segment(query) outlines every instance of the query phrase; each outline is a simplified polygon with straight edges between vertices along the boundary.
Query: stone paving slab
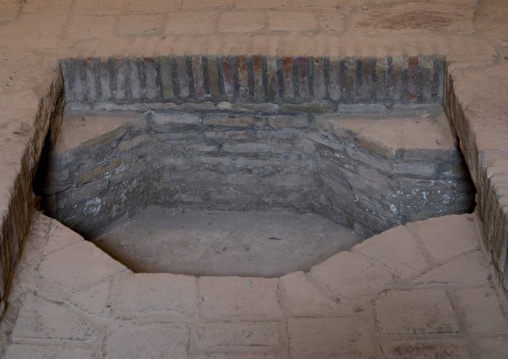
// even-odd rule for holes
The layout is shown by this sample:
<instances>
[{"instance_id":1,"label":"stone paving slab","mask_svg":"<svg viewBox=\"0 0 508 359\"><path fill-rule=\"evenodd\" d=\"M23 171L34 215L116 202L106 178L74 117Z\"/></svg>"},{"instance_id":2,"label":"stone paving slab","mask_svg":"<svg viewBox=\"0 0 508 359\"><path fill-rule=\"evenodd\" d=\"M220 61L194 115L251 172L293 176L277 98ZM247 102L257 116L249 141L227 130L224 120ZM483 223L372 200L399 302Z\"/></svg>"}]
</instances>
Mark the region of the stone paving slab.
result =
<instances>
[{"instance_id":1,"label":"stone paving slab","mask_svg":"<svg viewBox=\"0 0 508 359\"><path fill-rule=\"evenodd\" d=\"M325 262L329 270L325 279L311 273L322 273L323 264L315 266L310 273L296 272L279 278L201 277L167 274L137 274L124 270L112 275L109 268L117 262L105 254L94 258L101 278L97 283L75 275L67 261L62 261L61 281L75 280L72 287L64 291L51 291L46 283L39 291L34 281L16 281L5 321L0 325L1 339L5 358L49 358L55 356L86 358L159 358L169 354L171 358L259 359L290 358L428 358L479 358L504 359L506 352L505 341L508 336L508 302L493 280L493 269L481 248L480 236L472 237L470 232L482 224L476 214L452 215L397 227L373 237L354 247L347 256L336 255ZM36 214L18 278L38 277L46 268L37 264L61 257L44 256L53 235L63 248L51 253L61 252L70 258L79 257L82 248L73 244L82 242L76 234L41 214ZM380 242L384 247L379 258L381 262L391 250L396 256L402 249L425 265L389 276L390 280L372 280L371 270L363 271L359 262L372 269L372 260L359 253L377 253ZM345 263L357 269L354 293L361 293L361 300L341 296L323 286L324 281L342 276ZM450 277L440 282L419 283L418 278L464 258L464 263L449 268ZM435 242L427 236L435 226L440 228L439 237L443 248L450 248L445 256L437 258L428 255ZM350 281L342 282L334 280L335 289L339 294L352 285ZM355 255L365 259L354 262L347 261ZM480 273L481 282L475 279L474 272ZM404 246L400 241L407 241L409 246ZM380 263L374 268L386 268ZM392 269L380 269L387 273ZM445 275L436 273L435 278Z\"/></svg>"}]
</instances>

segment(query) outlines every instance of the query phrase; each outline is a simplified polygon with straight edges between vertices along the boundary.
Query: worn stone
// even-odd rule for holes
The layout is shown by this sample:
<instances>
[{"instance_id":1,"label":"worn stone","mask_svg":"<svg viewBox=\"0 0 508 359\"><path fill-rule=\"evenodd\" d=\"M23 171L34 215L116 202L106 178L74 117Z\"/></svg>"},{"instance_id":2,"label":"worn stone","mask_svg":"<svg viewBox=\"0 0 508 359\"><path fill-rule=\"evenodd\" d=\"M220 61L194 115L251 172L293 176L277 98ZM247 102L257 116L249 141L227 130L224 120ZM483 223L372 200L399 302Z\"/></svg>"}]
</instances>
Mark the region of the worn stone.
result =
<instances>
[{"instance_id":1,"label":"worn stone","mask_svg":"<svg viewBox=\"0 0 508 359\"><path fill-rule=\"evenodd\" d=\"M472 358L466 341L450 339L418 339L416 340L392 341L381 342L381 346L383 351L388 357L393 358L407 359L416 357L427 358L463 358L465 359Z\"/></svg>"},{"instance_id":2,"label":"worn stone","mask_svg":"<svg viewBox=\"0 0 508 359\"><path fill-rule=\"evenodd\" d=\"M451 301L444 290L438 289L419 289L415 290L387 290L379 294L378 298L374 302L374 308L376 321L379 335L409 335L432 334L450 334L457 333L460 328L455 315Z\"/></svg>"},{"instance_id":3,"label":"worn stone","mask_svg":"<svg viewBox=\"0 0 508 359\"><path fill-rule=\"evenodd\" d=\"M423 272L430 264L423 254L413 236L404 226L400 226L375 236L364 242L354 247L353 252L357 252L382 264L393 271L401 278L411 278L418 274Z\"/></svg>"},{"instance_id":4,"label":"worn stone","mask_svg":"<svg viewBox=\"0 0 508 359\"><path fill-rule=\"evenodd\" d=\"M456 292L458 299L458 305L465 317L469 333L476 335L503 334L508 333L508 322L503 312L496 292L491 287L482 287L478 288L460 290Z\"/></svg>"},{"instance_id":5,"label":"worn stone","mask_svg":"<svg viewBox=\"0 0 508 359\"><path fill-rule=\"evenodd\" d=\"M280 324L276 322L242 322L238 323L218 322L200 324L197 330L198 341L197 345L200 350L213 352L226 349L229 351L243 349L256 348L256 350L272 350L278 348L281 344L281 339L279 333L280 329Z\"/></svg>"},{"instance_id":6,"label":"worn stone","mask_svg":"<svg viewBox=\"0 0 508 359\"><path fill-rule=\"evenodd\" d=\"M391 274L377 263L368 259L361 255L349 252L341 252L320 264L312 268L309 274L313 278L321 285L340 297L351 298L355 298L366 294L370 290L381 287L395 280L395 276Z\"/></svg>"},{"instance_id":7,"label":"worn stone","mask_svg":"<svg viewBox=\"0 0 508 359\"><path fill-rule=\"evenodd\" d=\"M485 258L481 251L477 251L472 253L463 255L435 268L430 270L414 279L415 283L420 284L445 284L460 283L472 285L486 284L491 275L488 270Z\"/></svg>"},{"instance_id":8,"label":"worn stone","mask_svg":"<svg viewBox=\"0 0 508 359\"><path fill-rule=\"evenodd\" d=\"M65 291L71 293L86 285L96 283L103 279L126 269L123 265L117 262L103 252L91 243L85 241L81 241L49 254L43 260L40 266L40 271L41 275L55 283Z\"/></svg>"},{"instance_id":9,"label":"worn stone","mask_svg":"<svg viewBox=\"0 0 508 359\"><path fill-rule=\"evenodd\" d=\"M24 340L43 340L47 342L59 343L64 342L88 342L96 340L98 334L92 325L85 319L77 315L68 309L61 305L55 304L28 293L23 302L21 314L16 321L13 331L13 339L18 342Z\"/></svg>"},{"instance_id":10,"label":"worn stone","mask_svg":"<svg viewBox=\"0 0 508 359\"><path fill-rule=\"evenodd\" d=\"M211 319L223 319L263 320L281 318L282 312L278 303L278 297L277 280L273 279L238 277L200 277L198 281L200 301L200 312L203 317Z\"/></svg>"},{"instance_id":11,"label":"worn stone","mask_svg":"<svg viewBox=\"0 0 508 359\"><path fill-rule=\"evenodd\" d=\"M365 320L360 318L354 318L343 317L339 318L303 318L287 319L290 358L335 358L339 357L350 358L374 358L379 356L373 340L373 334Z\"/></svg>"},{"instance_id":12,"label":"worn stone","mask_svg":"<svg viewBox=\"0 0 508 359\"><path fill-rule=\"evenodd\" d=\"M195 277L167 274L147 274L139 273L122 277L116 285L116 292L113 305L116 315L125 316L152 317L161 320L192 320L196 318L198 314L197 309L197 287Z\"/></svg>"},{"instance_id":13,"label":"worn stone","mask_svg":"<svg viewBox=\"0 0 508 359\"><path fill-rule=\"evenodd\" d=\"M160 358L165 357L186 358L189 344L189 329L182 325L155 324L135 325L120 325L114 328L109 328L105 341L104 358L112 359L116 359L132 357L145 358Z\"/></svg>"}]
</instances>

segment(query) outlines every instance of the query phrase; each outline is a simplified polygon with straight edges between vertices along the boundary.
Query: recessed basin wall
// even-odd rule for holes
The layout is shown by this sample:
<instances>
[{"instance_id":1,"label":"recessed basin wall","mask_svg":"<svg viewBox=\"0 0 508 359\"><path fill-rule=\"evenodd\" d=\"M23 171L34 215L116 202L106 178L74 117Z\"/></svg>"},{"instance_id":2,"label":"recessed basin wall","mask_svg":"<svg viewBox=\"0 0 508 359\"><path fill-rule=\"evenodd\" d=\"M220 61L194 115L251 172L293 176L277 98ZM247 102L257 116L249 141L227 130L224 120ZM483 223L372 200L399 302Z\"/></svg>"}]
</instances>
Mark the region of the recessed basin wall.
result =
<instances>
[{"instance_id":1,"label":"recessed basin wall","mask_svg":"<svg viewBox=\"0 0 508 359\"><path fill-rule=\"evenodd\" d=\"M337 125L338 114L317 115L313 114L288 115L223 112L200 112L150 111L146 113L119 113L130 121L106 133L64 150L59 149L58 141L54 152L50 153L43 194L50 214L78 232L94 237L110 223L129 217L148 204L219 210L284 210L300 213L316 213L355 230L362 235L369 236L402 223L448 214L471 212L474 206L474 190L461 154L451 141L438 148L393 148L383 152L358 140L358 134ZM100 121L112 121L106 116L77 114L73 121L82 121L83 126L100 126ZM64 125L61 136L67 136Z\"/></svg>"}]
</instances>

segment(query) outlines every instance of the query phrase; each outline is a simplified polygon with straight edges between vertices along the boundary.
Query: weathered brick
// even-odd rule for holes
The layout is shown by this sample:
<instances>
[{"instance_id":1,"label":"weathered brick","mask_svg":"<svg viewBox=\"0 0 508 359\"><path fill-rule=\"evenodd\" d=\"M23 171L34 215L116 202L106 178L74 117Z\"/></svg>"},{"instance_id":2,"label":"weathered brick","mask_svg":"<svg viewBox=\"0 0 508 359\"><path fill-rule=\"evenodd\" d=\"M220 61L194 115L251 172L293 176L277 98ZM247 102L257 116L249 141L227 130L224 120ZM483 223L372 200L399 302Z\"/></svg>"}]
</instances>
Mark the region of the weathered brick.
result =
<instances>
[{"instance_id":1,"label":"weathered brick","mask_svg":"<svg viewBox=\"0 0 508 359\"><path fill-rule=\"evenodd\" d=\"M95 71L94 66L94 59L89 58L84 61L83 65L84 77L84 87L86 96L86 100L90 102L94 102L97 98L98 94L97 92Z\"/></svg>"},{"instance_id":2,"label":"weathered brick","mask_svg":"<svg viewBox=\"0 0 508 359\"><path fill-rule=\"evenodd\" d=\"M187 64L186 57L180 56L175 58L176 67L178 83L179 93L179 98L188 98L190 94L190 86L188 73L187 68Z\"/></svg>"},{"instance_id":3,"label":"weathered brick","mask_svg":"<svg viewBox=\"0 0 508 359\"><path fill-rule=\"evenodd\" d=\"M407 96L409 101L412 101L416 99L418 95L418 57L412 56L408 58L407 71Z\"/></svg>"},{"instance_id":4,"label":"weathered brick","mask_svg":"<svg viewBox=\"0 0 508 359\"><path fill-rule=\"evenodd\" d=\"M138 69L138 60L136 59L129 59L130 80L131 94L131 98L134 99L138 100L142 98L142 94L141 83L140 75Z\"/></svg>"},{"instance_id":5,"label":"weathered brick","mask_svg":"<svg viewBox=\"0 0 508 359\"><path fill-rule=\"evenodd\" d=\"M298 90L299 98L304 99L311 99L311 90L310 86L311 80L309 72L309 59L305 57L299 57L296 59L298 71Z\"/></svg>"},{"instance_id":6,"label":"weathered brick","mask_svg":"<svg viewBox=\"0 0 508 359\"><path fill-rule=\"evenodd\" d=\"M362 67L362 81L360 99L361 97L362 102L367 103L371 101L372 95L372 91L375 89L372 76L373 72L373 59L369 57L364 57L366 58L361 59Z\"/></svg>"},{"instance_id":7,"label":"weathered brick","mask_svg":"<svg viewBox=\"0 0 508 359\"><path fill-rule=\"evenodd\" d=\"M128 59L118 59L114 61L114 66L115 70L114 75L114 89L113 93L116 100L120 100L125 99L127 94L128 88L127 80L128 74Z\"/></svg>"},{"instance_id":8,"label":"weathered brick","mask_svg":"<svg viewBox=\"0 0 508 359\"><path fill-rule=\"evenodd\" d=\"M166 56L163 56L159 58L161 80L163 88L163 93L164 99L169 99L174 97L174 93L172 73L171 67L170 58Z\"/></svg>"},{"instance_id":9,"label":"weathered brick","mask_svg":"<svg viewBox=\"0 0 508 359\"><path fill-rule=\"evenodd\" d=\"M351 57L347 57L344 61L345 68L344 91L343 99L344 99L348 102L355 102L356 98L355 88L356 76L356 63L355 59Z\"/></svg>"},{"instance_id":10,"label":"weathered brick","mask_svg":"<svg viewBox=\"0 0 508 359\"><path fill-rule=\"evenodd\" d=\"M402 97L404 96L402 92L405 91L404 86L404 70L407 66L407 58L403 56L396 56L391 58L392 60L392 67L393 71L392 84L391 98L394 102L398 102L405 99Z\"/></svg>"},{"instance_id":11,"label":"weathered brick","mask_svg":"<svg viewBox=\"0 0 508 359\"><path fill-rule=\"evenodd\" d=\"M204 77L203 70L202 58L199 56L193 56L192 59L192 65L193 83L194 91L196 99L204 99L205 97Z\"/></svg>"},{"instance_id":12,"label":"weathered brick","mask_svg":"<svg viewBox=\"0 0 508 359\"><path fill-rule=\"evenodd\" d=\"M336 101L341 98L341 90L339 82L340 63L340 59L331 59L329 63L329 78L328 91L328 95L330 99Z\"/></svg>"},{"instance_id":13,"label":"weathered brick","mask_svg":"<svg viewBox=\"0 0 508 359\"><path fill-rule=\"evenodd\" d=\"M293 58L289 57L282 57L282 65L281 72L282 70L283 88L283 99L293 99L295 94L294 78L293 71Z\"/></svg>"},{"instance_id":14,"label":"weathered brick","mask_svg":"<svg viewBox=\"0 0 508 359\"><path fill-rule=\"evenodd\" d=\"M376 84L375 93L376 97L375 98L378 102L382 101L386 98L387 86L388 88L387 79L387 71L388 67L387 62L387 57L377 58L375 72L377 80Z\"/></svg>"},{"instance_id":15,"label":"weathered brick","mask_svg":"<svg viewBox=\"0 0 508 359\"><path fill-rule=\"evenodd\" d=\"M220 98L219 76L218 67L218 59L215 57L207 57L207 62L208 84L208 93L212 99L219 100Z\"/></svg>"},{"instance_id":16,"label":"weathered brick","mask_svg":"<svg viewBox=\"0 0 508 359\"><path fill-rule=\"evenodd\" d=\"M261 101L265 98L264 94L263 79L263 61L262 56L256 55L252 57L253 78L254 82L253 84L254 86L254 91L253 95L256 100Z\"/></svg>"},{"instance_id":17,"label":"weathered brick","mask_svg":"<svg viewBox=\"0 0 508 359\"><path fill-rule=\"evenodd\" d=\"M247 57L245 56L238 56L237 59L237 65L239 81L239 91L238 96L242 99L247 99L249 94L249 78L247 62Z\"/></svg>"},{"instance_id":18,"label":"weathered brick","mask_svg":"<svg viewBox=\"0 0 508 359\"><path fill-rule=\"evenodd\" d=\"M326 97L325 71L325 58L314 58L312 65L312 70L313 82L312 80L313 88L313 99L325 99Z\"/></svg>"},{"instance_id":19,"label":"weathered brick","mask_svg":"<svg viewBox=\"0 0 508 359\"><path fill-rule=\"evenodd\" d=\"M279 86L278 71L277 58L267 58L267 85L268 97L269 101L276 101L279 96Z\"/></svg>"},{"instance_id":20,"label":"weathered brick","mask_svg":"<svg viewBox=\"0 0 508 359\"><path fill-rule=\"evenodd\" d=\"M225 99L230 100L234 99L234 87L233 66L232 61L230 57L222 57L222 62L223 88L223 94Z\"/></svg>"},{"instance_id":21,"label":"weathered brick","mask_svg":"<svg viewBox=\"0 0 508 359\"><path fill-rule=\"evenodd\" d=\"M157 88L156 77L155 62L153 58L144 58L145 76L146 80L145 81L145 98L152 100L156 98L158 94Z\"/></svg>"},{"instance_id":22,"label":"weathered brick","mask_svg":"<svg viewBox=\"0 0 508 359\"><path fill-rule=\"evenodd\" d=\"M434 77L434 56L418 56L419 81L420 91L419 93L418 102L428 103L432 102L432 92Z\"/></svg>"}]
</instances>

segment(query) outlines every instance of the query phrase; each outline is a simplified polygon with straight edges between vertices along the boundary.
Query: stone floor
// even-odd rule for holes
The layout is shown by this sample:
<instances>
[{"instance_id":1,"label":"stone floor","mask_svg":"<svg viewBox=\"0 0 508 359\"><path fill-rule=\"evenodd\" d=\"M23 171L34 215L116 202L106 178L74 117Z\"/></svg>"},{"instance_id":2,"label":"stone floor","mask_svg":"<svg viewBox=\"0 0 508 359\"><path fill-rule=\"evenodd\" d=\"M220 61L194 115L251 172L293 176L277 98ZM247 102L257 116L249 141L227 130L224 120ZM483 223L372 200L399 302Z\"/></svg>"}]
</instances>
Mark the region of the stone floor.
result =
<instances>
[{"instance_id":1,"label":"stone floor","mask_svg":"<svg viewBox=\"0 0 508 359\"><path fill-rule=\"evenodd\" d=\"M90 240L101 249L137 273L164 273L185 274L197 276L237 276L276 277L299 270L309 271L312 266L320 263L337 253L351 248L364 239L351 230L313 213L297 214L288 212L232 211L214 211L193 209L167 208L154 205L150 205L126 221L110 225L101 236Z\"/></svg>"},{"instance_id":2,"label":"stone floor","mask_svg":"<svg viewBox=\"0 0 508 359\"><path fill-rule=\"evenodd\" d=\"M156 274L134 273L58 222L38 213L15 278L6 317L0 327L6 359L29 358L245 358L468 358L503 359L508 352L508 300L495 288L493 268L482 249L479 220L476 214L452 215L397 227L367 240L313 267L308 273L296 272L277 278L188 276L163 273Z\"/></svg>"},{"instance_id":3,"label":"stone floor","mask_svg":"<svg viewBox=\"0 0 508 359\"><path fill-rule=\"evenodd\" d=\"M168 274L134 274L91 244L47 217L36 213L28 240L18 265L7 302L7 310L0 326L0 357L5 358L225 358L252 359L293 358L506 358L508 354L507 300L498 290L493 268L481 245L484 236L497 230L483 210L471 215L451 216L410 224L387 231L318 265L308 273L298 272L274 279L227 277L192 277ZM57 70L58 59L73 56L139 56L209 54L213 55L254 54L301 56L382 56L396 54L446 54L458 104L465 120L456 129L476 185L483 186L482 172L492 168L494 199L505 214L508 170L508 101L508 7L505 0L313 0L130 0L0 0L0 208L4 219L10 207L14 185L26 164L37 162L27 151L42 127L35 116ZM479 190L479 202L483 207L486 194Z\"/></svg>"}]
</instances>

